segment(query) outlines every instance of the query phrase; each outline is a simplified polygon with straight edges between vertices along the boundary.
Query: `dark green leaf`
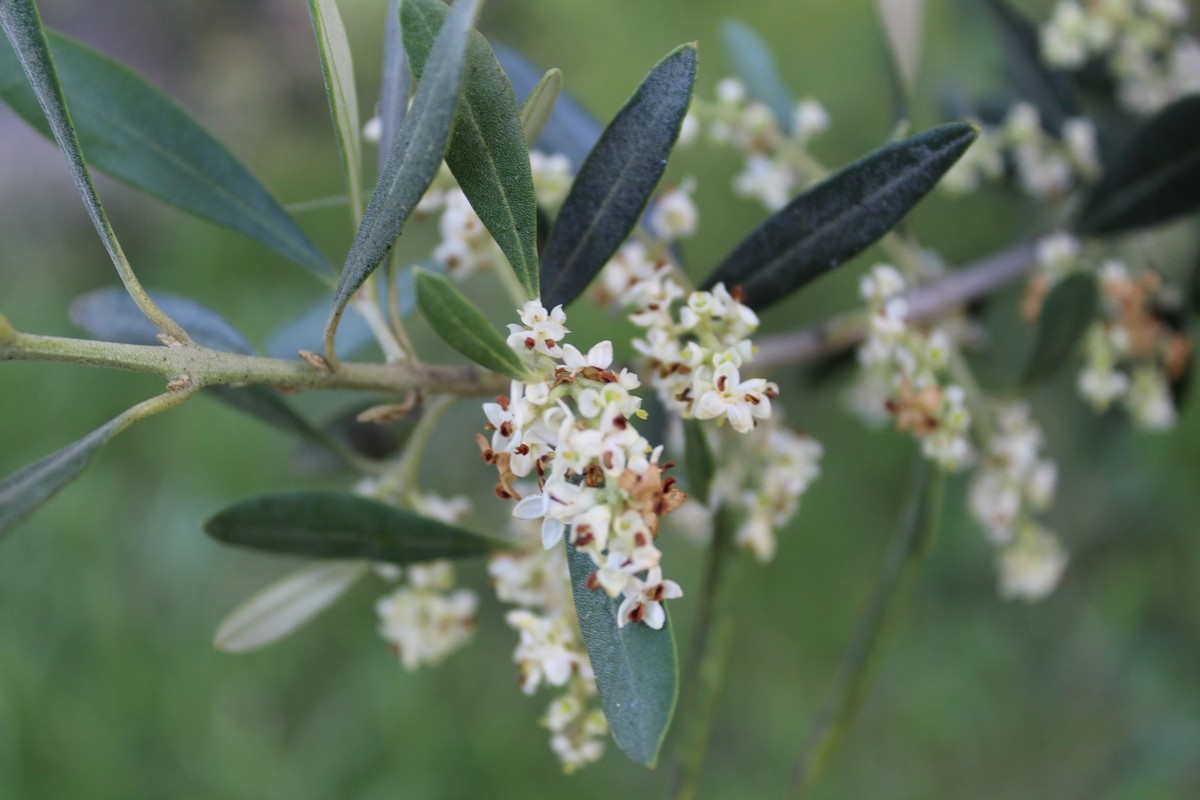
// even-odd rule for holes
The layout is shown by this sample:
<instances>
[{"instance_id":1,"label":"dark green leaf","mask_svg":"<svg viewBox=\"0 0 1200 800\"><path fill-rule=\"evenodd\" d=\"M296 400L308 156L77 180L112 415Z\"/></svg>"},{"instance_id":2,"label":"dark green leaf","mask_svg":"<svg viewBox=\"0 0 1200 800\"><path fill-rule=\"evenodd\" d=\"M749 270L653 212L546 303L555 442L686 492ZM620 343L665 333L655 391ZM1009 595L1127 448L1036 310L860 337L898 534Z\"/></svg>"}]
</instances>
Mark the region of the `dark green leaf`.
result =
<instances>
[{"instance_id":1,"label":"dark green leaf","mask_svg":"<svg viewBox=\"0 0 1200 800\"><path fill-rule=\"evenodd\" d=\"M741 20L731 19L721 23L720 33L725 52L735 74L743 83L749 97L762 101L771 109L784 133L791 133L794 122L795 101L788 87L780 77L770 48L755 30Z\"/></svg>"},{"instance_id":2,"label":"dark green leaf","mask_svg":"<svg viewBox=\"0 0 1200 800\"><path fill-rule=\"evenodd\" d=\"M47 31L63 90L70 101L71 118L88 162L105 173L199 217L239 231L327 279L330 265L290 216L252 174L224 146L199 126L187 112L126 67L63 35ZM0 40L0 97L43 135L51 136L51 128L10 46Z\"/></svg>"},{"instance_id":3,"label":"dark green leaf","mask_svg":"<svg viewBox=\"0 0 1200 800\"><path fill-rule=\"evenodd\" d=\"M696 46L687 44L675 50L655 66L606 129L583 164L562 207L545 248L541 276L541 297L546 308L567 304L579 296L638 223L641 215L664 170L684 115L690 103L696 71Z\"/></svg>"},{"instance_id":4,"label":"dark green leaf","mask_svg":"<svg viewBox=\"0 0 1200 800\"><path fill-rule=\"evenodd\" d=\"M335 363L334 336L340 319L351 298L385 258L409 217L437 173L448 144L466 68L466 54L473 22L482 0L461 0L455 4L432 46L424 74L409 111L404 118L341 273L324 335L324 348L330 361Z\"/></svg>"},{"instance_id":5,"label":"dark green leaf","mask_svg":"<svg viewBox=\"0 0 1200 800\"><path fill-rule=\"evenodd\" d=\"M563 74L556 68L548 71L529 93L520 109L520 121L526 143L531 146L535 143L553 114L556 102L562 88Z\"/></svg>"},{"instance_id":6,"label":"dark green leaf","mask_svg":"<svg viewBox=\"0 0 1200 800\"><path fill-rule=\"evenodd\" d=\"M526 142L513 89L483 36L473 31L468 56L468 72L445 159L471 205L508 260L529 300L538 297L538 263L536 243L536 202ZM449 11L441 0L404 0L401 9L402 30L413 73L420 81L433 37Z\"/></svg>"},{"instance_id":7,"label":"dark green leaf","mask_svg":"<svg viewBox=\"0 0 1200 800\"><path fill-rule=\"evenodd\" d=\"M716 469L716 461L705 432L705 424L698 420L684 420L685 450L685 467L687 475L689 491L693 498L707 506L710 501L711 488Z\"/></svg>"},{"instance_id":8,"label":"dark green leaf","mask_svg":"<svg viewBox=\"0 0 1200 800\"><path fill-rule=\"evenodd\" d=\"M118 433L130 424L131 420L127 414L122 414L81 439L1 480L0 485L0 535L6 533L21 520L79 475L88 465L95 454Z\"/></svg>"},{"instance_id":9,"label":"dark green leaf","mask_svg":"<svg viewBox=\"0 0 1200 800\"><path fill-rule=\"evenodd\" d=\"M406 564L446 558L455 559L482 555L512 546L507 542L482 536L378 501L347 493L330 491L293 491L250 498L225 509L204 523L205 532L223 543L273 552L318 558L370 560Z\"/></svg>"},{"instance_id":10,"label":"dark green leaf","mask_svg":"<svg viewBox=\"0 0 1200 800\"><path fill-rule=\"evenodd\" d=\"M361 148L361 129L352 57L343 22L335 0L308 0L310 16L319 49L329 105L348 188L350 202L355 221L359 220L362 214Z\"/></svg>"},{"instance_id":11,"label":"dark green leaf","mask_svg":"<svg viewBox=\"0 0 1200 800\"><path fill-rule=\"evenodd\" d=\"M440 338L456 351L488 369L519 380L528 376L528 370L485 315L462 294L449 279L444 276L418 269L413 272L417 306Z\"/></svg>"},{"instance_id":12,"label":"dark green leaf","mask_svg":"<svg viewBox=\"0 0 1200 800\"><path fill-rule=\"evenodd\" d=\"M742 241L703 284L706 289L720 282L730 288L740 286L750 307L760 309L775 303L867 248L896 224L915 206L976 138L978 130L967 123L950 123L886 146L853 163L791 201Z\"/></svg>"},{"instance_id":13,"label":"dark green leaf","mask_svg":"<svg viewBox=\"0 0 1200 800\"><path fill-rule=\"evenodd\" d=\"M1060 70L1050 70L1041 62L1040 39L1037 26L1004 0L983 0L998 33L1005 53L1005 64L1010 79L1019 95L1037 108L1043 126L1050 133L1058 137L1065 120L1081 115L1068 74Z\"/></svg>"},{"instance_id":14,"label":"dark green leaf","mask_svg":"<svg viewBox=\"0 0 1200 800\"><path fill-rule=\"evenodd\" d=\"M567 157L573 168L578 169L599 139L602 129L599 122L566 92L561 92L552 113L536 143L536 147L546 153L562 154ZM534 66L515 51L500 44L492 44L493 51L512 84L516 96L525 96L531 93L543 77L543 71Z\"/></svg>"},{"instance_id":15,"label":"dark green leaf","mask_svg":"<svg viewBox=\"0 0 1200 800\"><path fill-rule=\"evenodd\" d=\"M617 625L618 601L610 598L602 589L590 590L586 584L596 567L590 557L567 544L574 601L582 636L594 673L603 711L616 744L630 759L653 768L673 715L678 692L678 663L672 627L669 616L662 630L654 630L643 624Z\"/></svg>"},{"instance_id":16,"label":"dark green leaf","mask_svg":"<svg viewBox=\"0 0 1200 800\"><path fill-rule=\"evenodd\" d=\"M1039 383L1057 372L1075 352L1082 337L1095 317L1098 305L1098 291L1095 277L1089 273L1078 272L1058 282L1047 296L1040 313L1034 348L1023 375L1022 385L1028 387Z\"/></svg>"},{"instance_id":17,"label":"dark green leaf","mask_svg":"<svg viewBox=\"0 0 1200 800\"><path fill-rule=\"evenodd\" d=\"M1111 234L1161 223L1200 208L1200 95L1192 95L1177 101L1160 112L1140 129L1108 169L1085 203L1076 230L1085 235Z\"/></svg>"},{"instance_id":18,"label":"dark green leaf","mask_svg":"<svg viewBox=\"0 0 1200 800\"><path fill-rule=\"evenodd\" d=\"M393 142L406 114L409 88L409 69L401 35L399 10L400 0L390 0L385 27L384 58L379 107L381 131L378 147L378 172L382 173Z\"/></svg>"}]
</instances>

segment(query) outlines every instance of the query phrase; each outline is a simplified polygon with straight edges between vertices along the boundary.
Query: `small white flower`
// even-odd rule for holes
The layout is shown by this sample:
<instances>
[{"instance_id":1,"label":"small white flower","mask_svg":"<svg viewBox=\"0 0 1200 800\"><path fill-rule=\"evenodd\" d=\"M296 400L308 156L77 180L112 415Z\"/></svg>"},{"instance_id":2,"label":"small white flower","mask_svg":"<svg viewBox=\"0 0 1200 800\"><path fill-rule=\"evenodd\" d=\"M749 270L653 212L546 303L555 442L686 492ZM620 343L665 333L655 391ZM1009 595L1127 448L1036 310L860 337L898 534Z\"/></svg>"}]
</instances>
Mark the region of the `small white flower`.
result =
<instances>
[{"instance_id":1,"label":"small white flower","mask_svg":"<svg viewBox=\"0 0 1200 800\"><path fill-rule=\"evenodd\" d=\"M618 610L618 626L622 627L629 622L643 622L652 629L660 630L665 622L666 614L662 604L662 600L673 599L683 596L682 590L676 582L663 579L661 569L657 567L649 570L645 579L640 579L635 576L631 577L624 588L624 598Z\"/></svg>"}]
</instances>

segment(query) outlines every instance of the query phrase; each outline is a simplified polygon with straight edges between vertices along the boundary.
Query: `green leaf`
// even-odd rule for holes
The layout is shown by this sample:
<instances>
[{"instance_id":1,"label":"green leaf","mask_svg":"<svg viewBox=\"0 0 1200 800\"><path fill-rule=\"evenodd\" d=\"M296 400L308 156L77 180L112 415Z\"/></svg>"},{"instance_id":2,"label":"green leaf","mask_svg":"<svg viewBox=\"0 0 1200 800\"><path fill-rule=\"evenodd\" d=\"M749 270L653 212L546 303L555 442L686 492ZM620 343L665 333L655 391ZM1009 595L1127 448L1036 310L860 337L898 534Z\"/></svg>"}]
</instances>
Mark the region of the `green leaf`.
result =
<instances>
[{"instance_id":1,"label":"green leaf","mask_svg":"<svg viewBox=\"0 0 1200 800\"><path fill-rule=\"evenodd\" d=\"M381 123L380 139L378 143L378 172L382 174L393 143L407 111L409 84L409 69L400 28L399 8L400 0L390 0L385 25L385 34L383 68L379 106L379 115Z\"/></svg>"},{"instance_id":2,"label":"green leaf","mask_svg":"<svg viewBox=\"0 0 1200 800\"><path fill-rule=\"evenodd\" d=\"M650 768L655 767L662 743L674 713L678 690L678 664L673 631L669 615L662 630L654 630L643 624L617 625L618 601L611 598L602 590L590 590L587 586L588 577L597 569L589 555L578 551L568 543L567 550L575 607L583 640L594 672L603 711L617 746L631 759Z\"/></svg>"},{"instance_id":3,"label":"green leaf","mask_svg":"<svg viewBox=\"0 0 1200 800\"><path fill-rule=\"evenodd\" d=\"M46 32L83 152L91 165L115 178L194 215L245 234L287 258L327 279L331 271L329 263L284 209L250 171L176 103L124 66L60 33ZM47 138L54 135L12 49L0 40L0 98Z\"/></svg>"},{"instance_id":4,"label":"green leaf","mask_svg":"<svg viewBox=\"0 0 1200 800\"><path fill-rule=\"evenodd\" d=\"M436 175L447 147L466 70L466 53L473 22L482 0L460 0L451 11L432 46L426 66L424 79L420 82L411 107L399 129L340 276L324 334L324 348L330 363L337 363L333 345L338 323L352 296L366 281L387 255L411 213Z\"/></svg>"},{"instance_id":5,"label":"green leaf","mask_svg":"<svg viewBox=\"0 0 1200 800\"><path fill-rule=\"evenodd\" d=\"M271 584L240 605L220 623L214 639L216 649L234 653L247 652L267 646L287 636L318 615L350 589L369 568L369 563L364 561L335 561L308 565Z\"/></svg>"},{"instance_id":6,"label":"green leaf","mask_svg":"<svg viewBox=\"0 0 1200 800\"><path fill-rule=\"evenodd\" d=\"M1158 224L1200 208L1200 95L1190 95L1163 109L1139 130L1105 173L1088 198L1076 226L1078 232L1087 235L1113 234Z\"/></svg>"},{"instance_id":7,"label":"green leaf","mask_svg":"<svg viewBox=\"0 0 1200 800\"><path fill-rule=\"evenodd\" d=\"M716 461L705 432L705 424L698 420L692 419L683 421L685 441L685 466L690 494L706 507L710 501L712 484L716 471Z\"/></svg>"},{"instance_id":8,"label":"green leaf","mask_svg":"<svg viewBox=\"0 0 1200 800\"><path fill-rule=\"evenodd\" d=\"M723 22L720 29L723 47L734 73L741 81L750 97L764 102L772 111L784 132L790 134L794 124L795 102L790 90L780 77L770 48L754 29L740 20L731 19Z\"/></svg>"},{"instance_id":9,"label":"green leaf","mask_svg":"<svg viewBox=\"0 0 1200 800\"><path fill-rule=\"evenodd\" d=\"M417 306L440 338L453 349L489 370L520 380L528 376L527 368L483 313L464 296L447 277L416 268L413 273Z\"/></svg>"},{"instance_id":10,"label":"green leaf","mask_svg":"<svg viewBox=\"0 0 1200 800\"><path fill-rule=\"evenodd\" d=\"M567 305L581 294L634 228L662 174L691 99L698 60L694 43L676 49L652 69L637 90L608 126L578 172L544 249L540 289L544 306Z\"/></svg>"},{"instance_id":11,"label":"green leaf","mask_svg":"<svg viewBox=\"0 0 1200 800\"><path fill-rule=\"evenodd\" d=\"M1077 272L1058 282L1047 296L1040 313L1034 348L1023 374L1022 386L1029 387L1046 379L1059 370L1076 351L1078 345L1097 313L1099 296L1095 277L1091 273Z\"/></svg>"},{"instance_id":12,"label":"green leaf","mask_svg":"<svg viewBox=\"0 0 1200 800\"><path fill-rule=\"evenodd\" d=\"M554 68L547 72L528 94L520 110L520 123L526 143L531 146L535 143L553 114L555 105L562 88L563 76L561 70Z\"/></svg>"},{"instance_id":13,"label":"green leaf","mask_svg":"<svg viewBox=\"0 0 1200 800\"><path fill-rule=\"evenodd\" d=\"M758 310L777 302L867 248L896 224L915 206L976 138L978 130L967 123L950 123L883 147L838 172L796 198L749 235L725 259L703 284L707 290L720 282L731 288L740 285L749 306Z\"/></svg>"},{"instance_id":14,"label":"green leaf","mask_svg":"<svg viewBox=\"0 0 1200 800\"><path fill-rule=\"evenodd\" d=\"M1049 133L1059 136L1063 123L1069 118L1081 115L1068 74L1063 71L1047 69L1041 58L1039 33L1036 25L1023 14L1003 0L982 0L997 31L1004 51L1006 68L1011 82L1020 96L1034 105L1039 113L1042 124Z\"/></svg>"},{"instance_id":15,"label":"green leaf","mask_svg":"<svg viewBox=\"0 0 1200 800\"><path fill-rule=\"evenodd\" d=\"M921 52L921 40L924 0L876 0L876 9L882 25L888 45L892 64L907 97L911 99L914 94Z\"/></svg>"},{"instance_id":16,"label":"green leaf","mask_svg":"<svg viewBox=\"0 0 1200 800\"><path fill-rule=\"evenodd\" d=\"M875 580L872 595L858 622L850 644L846 651L831 691L810 725L805 744L793 770L793 789L797 797L815 785L851 726L870 688L873 676L883 656L888 635L897 621L921 565L930 552L940 524L943 474L929 465L927 460L921 457L917 464L905 511L892 537L889 550Z\"/></svg>"},{"instance_id":17,"label":"green leaf","mask_svg":"<svg viewBox=\"0 0 1200 800\"><path fill-rule=\"evenodd\" d=\"M308 0L310 16L319 49L329 105L345 173L352 212L356 223L362 218L361 141L361 130L352 57L344 26L335 0Z\"/></svg>"},{"instance_id":18,"label":"green leaf","mask_svg":"<svg viewBox=\"0 0 1200 800\"><path fill-rule=\"evenodd\" d=\"M395 401L394 397L379 397L374 399L360 400L339 411L324 421L321 427L324 436L338 445L341 450L353 453L369 461L380 462L398 453L412 435L423 415L424 405L418 405L400 419L384 424L357 421L359 414L369 409ZM331 455L327 447L302 442L294 454L294 467L306 474L328 474L345 470L347 463L343 457Z\"/></svg>"},{"instance_id":19,"label":"green leaf","mask_svg":"<svg viewBox=\"0 0 1200 800\"><path fill-rule=\"evenodd\" d=\"M473 32L468 53L468 73L445 160L470 203L510 263L529 300L538 296L538 264L536 242L536 204L528 151L513 89L483 36ZM442 0L404 0L401 7L401 27L413 74L420 82L434 36L449 12Z\"/></svg>"},{"instance_id":20,"label":"green leaf","mask_svg":"<svg viewBox=\"0 0 1200 800\"><path fill-rule=\"evenodd\" d=\"M360 559L406 564L446 558L451 559L479 556L512 546L507 541L487 537L371 499L352 494L332 491L293 491L250 498L225 509L204 523L205 533L224 543L272 552L328 559Z\"/></svg>"}]
</instances>

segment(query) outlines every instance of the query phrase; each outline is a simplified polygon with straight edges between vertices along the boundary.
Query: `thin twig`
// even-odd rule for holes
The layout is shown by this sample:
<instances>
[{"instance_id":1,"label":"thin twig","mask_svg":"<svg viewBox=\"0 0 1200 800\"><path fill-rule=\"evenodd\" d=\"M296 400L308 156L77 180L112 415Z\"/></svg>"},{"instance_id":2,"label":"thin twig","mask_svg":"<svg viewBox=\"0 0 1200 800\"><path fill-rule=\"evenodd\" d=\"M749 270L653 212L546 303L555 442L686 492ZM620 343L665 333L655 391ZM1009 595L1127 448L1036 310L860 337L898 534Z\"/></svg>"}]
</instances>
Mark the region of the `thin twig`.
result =
<instances>
[{"instance_id":1,"label":"thin twig","mask_svg":"<svg viewBox=\"0 0 1200 800\"><path fill-rule=\"evenodd\" d=\"M1029 244L1022 244L992 255L973 264L950 272L935 282L914 289L905 295L911 321L932 319L988 294L1028 273L1036 264L1034 246ZM756 369L765 369L813 361L848 348L864 338L867 329L865 313L848 312L805 328L774 336L764 337L756 342L758 348L753 364Z\"/></svg>"}]
</instances>

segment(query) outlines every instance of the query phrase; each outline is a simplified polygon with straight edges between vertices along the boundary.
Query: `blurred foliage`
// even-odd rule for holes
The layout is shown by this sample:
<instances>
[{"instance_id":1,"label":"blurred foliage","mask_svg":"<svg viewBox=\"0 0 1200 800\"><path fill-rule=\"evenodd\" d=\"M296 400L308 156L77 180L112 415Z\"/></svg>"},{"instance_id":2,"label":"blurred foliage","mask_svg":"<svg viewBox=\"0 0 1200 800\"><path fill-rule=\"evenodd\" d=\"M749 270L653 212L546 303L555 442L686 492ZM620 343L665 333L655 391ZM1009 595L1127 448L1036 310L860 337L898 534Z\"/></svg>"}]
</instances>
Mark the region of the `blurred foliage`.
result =
<instances>
[{"instance_id":1,"label":"blurred foliage","mask_svg":"<svg viewBox=\"0 0 1200 800\"><path fill-rule=\"evenodd\" d=\"M616 753L571 779L562 776L537 720L549 699L520 694L501 606L484 600L477 641L440 668L405 674L374 632L373 600L384 584L369 582L298 635L264 652L236 657L213 651L209 641L222 615L292 562L217 546L201 534L197 522L230 501L259 491L338 482L293 473L294 443L213 402L201 400L137 428L108 448L85 476L2 544L0 574L0 797L487 798L655 796L662 794L666 771L648 772ZM1061 532L1073 556L1063 587L1042 604L1005 603L995 596L990 547L962 509L962 481L951 481L943 530L862 712L815 797L1160 798L1200 796L1200 541L1200 412L1193 401L1170 436L1136 435L1121 421L1088 413L1063 374L1031 397L1063 477L1051 525ZM778 796L866 598L906 482L908 445L900 436L869 432L839 409L840 378L816 387L805 370L780 375L790 421L825 443L824 467L792 529L782 532L778 558L742 588L735 650L703 786L708 798ZM566 88L602 118L611 115L659 56L685 40L701 42L701 95L726 73L716 34L721 18L736 10L769 40L794 91L827 104L836 130L814 148L831 165L846 163L887 138L891 104L881 39L869 4L689 1L492 0L483 30L564 71ZM123 3L90 38L77 2L44 0L46 19L136 65L179 96L288 202L338 194L342 181L303 3ZM56 153L1 109L0 308L22 330L74 336L65 311L74 295L115 281ZM218 309L260 346L277 325L321 295L315 282L268 251L105 181L100 189L132 261L149 287L185 294ZM4 363L0 369L0 474L11 472L160 389L153 379L48 364ZM938 122L936 97L951 77L974 89L998 84L997 57L975 3L930 1L916 128ZM912 226L951 261L962 263L1035 228L1023 205L995 192L961 203L934 196L912 217ZM666 180L696 174L703 229L682 250L694 274L701 275L764 214L753 204L726 195L735 157L700 145L674 159ZM494 533L504 514L469 436L483 417L466 402L446 417L437 456L422 472L425 487L447 494L476 488L475 528ZM978 361L989 385L1012 385L1030 345L1010 289L985 307L993 339ZM869 253L764 317L769 331L849 306ZM383 0L344 4L366 109L375 91ZM344 208L304 214L300 220L328 254L343 254L352 234ZM701 554L684 541L663 540L683 586L697 586ZM572 318L577 343L613 334L613 323L598 312ZM423 254L436 234L428 222L405 233L404 252ZM672 607L684 647L695 597L686 596ZM461 566L463 581L488 594L481 563ZM465 288L498 308L486 277ZM417 324L418 346L453 359ZM348 398L305 398L308 408L331 410Z\"/></svg>"}]
</instances>

